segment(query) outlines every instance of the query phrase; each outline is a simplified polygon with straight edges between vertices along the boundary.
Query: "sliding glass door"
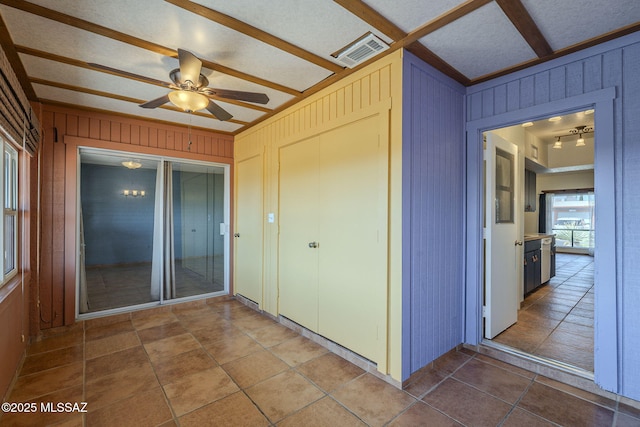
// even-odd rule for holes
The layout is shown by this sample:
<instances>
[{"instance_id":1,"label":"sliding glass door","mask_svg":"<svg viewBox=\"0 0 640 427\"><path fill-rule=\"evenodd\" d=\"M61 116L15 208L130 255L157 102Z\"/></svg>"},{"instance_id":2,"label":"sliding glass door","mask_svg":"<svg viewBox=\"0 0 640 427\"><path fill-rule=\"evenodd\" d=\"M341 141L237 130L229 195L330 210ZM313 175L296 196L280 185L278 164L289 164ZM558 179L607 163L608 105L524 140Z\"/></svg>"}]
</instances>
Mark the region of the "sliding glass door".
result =
<instances>
[{"instance_id":1,"label":"sliding glass door","mask_svg":"<svg viewBox=\"0 0 640 427\"><path fill-rule=\"evenodd\" d=\"M229 201L228 166L190 162L90 149L80 149L79 200L78 222L79 226L78 313L82 314L142 305L154 305L173 300L221 294L227 290L228 230Z\"/></svg>"}]
</instances>

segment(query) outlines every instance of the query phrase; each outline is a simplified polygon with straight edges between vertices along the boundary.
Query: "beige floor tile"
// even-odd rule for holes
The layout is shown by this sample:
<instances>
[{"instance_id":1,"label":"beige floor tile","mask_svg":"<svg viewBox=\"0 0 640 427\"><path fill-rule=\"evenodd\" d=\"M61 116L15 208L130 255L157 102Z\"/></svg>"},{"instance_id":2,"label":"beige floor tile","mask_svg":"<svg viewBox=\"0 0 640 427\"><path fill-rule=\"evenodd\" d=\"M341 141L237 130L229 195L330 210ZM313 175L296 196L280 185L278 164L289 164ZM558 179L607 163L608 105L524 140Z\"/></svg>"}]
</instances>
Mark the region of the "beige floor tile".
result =
<instances>
[{"instance_id":1,"label":"beige floor tile","mask_svg":"<svg viewBox=\"0 0 640 427\"><path fill-rule=\"evenodd\" d=\"M86 399L92 410L101 408L114 402L159 386L156 376L149 362L140 365L132 368L118 371L110 375L106 375L98 378L88 378L86 382L85 391Z\"/></svg>"},{"instance_id":2,"label":"beige floor tile","mask_svg":"<svg viewBox=\"0 0 640 427\"><path fill-rule=\"evenodd\" d=\"M265 349L259 352L253 353L243 358L237 359L222 366L224 370L228 373L241 388L245 388L271 377L290 368L287 365Z\"/></svg>"},{"instance_id":3,"label":"beige floor tile","mask_svg":"<svg viewBox=\"0 0 640 427\"><path fill-rule=\"evenodd\" d=\"M365 373L364 370L348 361L332 353L327 353L323 355L298 366L297 371L304 375L322 389L328 392L332 391L346 383Z\"/></svg>"},{"instance_id":4,"label":"beige floor tile","mask_svg":"<svg viewBox=\"0 0 640 427\"><path fill-rule=\"evenodd\" d=\"M192 313L192 316L179 316L180 322L185 328L190 330L203 329L211 329L215 328L220 323L225 323L229 321L216 314L212 310L208 310L207 309L208 313L200 313L200 315L196 315L195 313Z\"/></svg>"},{"instance_id":5,"label":"beige floor tile","mask_svg":"<svg viewBox=\"0 0 640 427\"><path fill-rule=\"evenodd\" d=\"M590 402L586 401L564 392L544 385L536 382L529 389L518 405L520 407L536 415L561 425L571 425L582 426L591 425L600 426L611 425L613 420L613 411ZM570 412L566 408L571 408Z\"/></svg>"},{"instance_id":6,"label":"beige floor tile","mask_svg":"<svg viewBox=\"0 0 640 427\"><path fill-rule=\"evenodd\" d=\"M509 415L503 425L505 427L551 427L556 425L549 421L523 410L519 408L515 408Z\"/></svg>"},{"instance_id":7,"label":"beige floor tile","mask_svg":"<svg viewBox=\"0 0 640 427\"><path fill-rule=\"evenodd\" d=\"M76 346L59 349L47 352L34 354L26 357L20 373L20 375L27 375L49 369L74 363L83 361L83 345L76 345Z\"/></svg>"},{"instance_id":8,"label":"beige floor tile","mask_svg":"<svg viewBox=\"0 0 640 427\"><path fill-rule=\"evenodd\" d=\"M345 406L368 424L372 426L380 426L388 422L403 411L416 400L408 394L381 380L370 374L365 374L350 382L335 391L332 395L336 400Z\"/></svg>"},{"instance_id":9,"label":"beige floor tile","mask_svg":"<svg viewBox=\"0 0 640 427\"><path fill-rule=\"evenodd\" d=\"M76 386L81 385L83 381L83 362L77 362L71 364L50 369L19 377L14 386L9 399L10 402L22 402L33 399L60 390Z\"/></svg>"},{"instance_id":10,"label":"beige floor tile","mask_svg":"<svg viewBox=\"0 0 640 427\"><path fill-rule=\"evenodd\" d=\"M239 391L238 387L224 371L221 367L216 367L185 376L181 379L165 386L164 387L165 392L176 415L180 416Z\"/></svg>"},{"instance_id":11,"label":"beige floor tile","mask_svg":"<svg viewBox=\"0 0 640 427\"><path fill-rule=\"evenodd\" d=\"M291 366L297 366L313 359L327 353L327 349L302 336L298 336L270 348L271 351Z\"/></svg>"},{"instance_id":12,"label":"beige floor tile","mask_svg":"<svg viewBox=\"0 0 640 427\"><path fill-rule=\"evenodd\" d=\"M152 364L160 383L164 385L178 381L188 375L194 374L202 371L216 367L216 363L206 351L200 348L176 355L160 359L153 361Z\"/></svg>"},{"instance_id":13,"label":"beige floor tile","mask_svg":"<svg viewBox=\"0 0 640 427\"><path fill-rule=\"evenodd\" d=\"M57 423L70 422L72 418L77 419L77 414L61 412L49 412L41 410L41 404L45 404L63 402L78 403L79 405L84 401L83 396L83 388L81 384L73 387L55 391L49 394L44 395L29 401L28 403L36 405L36 412L10 413L0 414L0 425L5 426L13 426L17 427L22 426L29 427L34 426L57 425ZM19 402L11 398L9 402ZM27 403L21 399L20 403ZM82 426L82 419L80 419L80 426Z\"/></svg>"},{"instance_id":14,"label":"beige floor tile","mask_svg":"<svg viewBox=\"0 0 640 427\"><path fill-rule=\"evenodd\" d=\"M439 412L423 402L417 402L404 412L402 413L388 424L389 427L415 427L419 426L440 427L462 427L462 425L451 418Z\"/></svg>"},{"instance_id":15,"label":"beige floor tile","mask_svg":"<svg viewBox=\"0 0 640 427\"><path fill-rule=\"evenodd\" d=\"M453 379L447 379L436 388L425 396L422 400L452 418L466 425L495 426L505 417L512 407L504 402L481 391L470 386Z\"/></svg>"},{"instance_id":16,"label":"beige floor tile","mask_svg":"<svg viewBox=\"0 0 640 427\"><path fill-rule=\"evenodd\" d=\"M298 336L298 334L292 330L279 324L274 324L257 330L248 332L248 335L255 339L258 342L265 347L271 347Z\"/></svg>"},{"instance_id":17,"label":"beige floor tile","mask_svg":"<svg viewBox=\"0 0 640 427\"><path fill-rule=\"evenodd\" d=\"M188 351L197 349L201 347L200 343L189 333L184 333L186 334L177 335L151 342L145 343L144 347L152 362L161 359L177 355Z\"/></svg>"},{"instance_id":18,"label":"beige floor tile","mask_svg":"<svg viewBox=\"0 0 640 427\"><path fill-rule=\"evenodd\" d=\"M407 385L404 389L406 392L417 398L421 397L442 382L447 376L446 374L431 368L430 370L422 372L412 379L412 382Z\"/></svg>"},{"instance_id":19,"label":"beige floor tile","mask_svg":"<svg viewBox=\"0 0 640 427\"><path fill-rule=\"evenodd\" d=\"M27 350L27 355L31 355L39 353L46 352L79 345L82 345L84 340L84 330L75 330L72 332L54 336L42 339L42 340L31 343Z\"/></svg>"},{"instance_id":20,"label":"beige floor tile","mask_svg":"<svg viewBox=\"0 0 640 427\"><path fill-rule=\"evenodd\" d=\"M366 427L366 424L355 416L334 400L327 396L295 413L287 417L278 423L278 427L297 427L301 426L310 427Z\"/></svg>"},{"instance_id":21,"label":"beige floor tile","mask_svg":"<svg viewBox=\"0 0 640 427\"><path fill-rule=\"evenodd\" d=\"M157 387L124 399L94 411L90 409L86 416L87 425L94 427L109 426L130 427L156 426L172 419L172 415L168 406L161 388Z\"/></svg>"},{"instance_id":22,"label":"beige floor tile","mask_svg":"<svg viewBox=\"0 0 640 427\"><path fill-rule=\"evenodd\" d=\"M183 334L188 332L182 325L180 322L172 322L156 326L143 329L137 331L138 336L142 343L148 343L162 339L167 338L174 336Z\"/></svg>"},{"instance_id":23,"label":"beige floor tile","mask_svg":"<svg viewBox=\"0 0 640 427\"><path fill-rule=\"evenodd\" d=\"M128 348L139 346L141 343L135 331L131 331L116 335L112 335L107 337L86 342L85 346L86 356L85 354L86 359L91 359L118 351L124 350Z\"/></svg>"},{"instance_id":24,"label":"beige floor tile","mask_svg":"<svg viewBox=\"0 0 640 427\"><path fill-rule=\"evenodd\" d=\"M119 322L114 323L110 323L98 326L93 327L89 329L85 332L85 337L86 341L88 341L100 339L114 335L122 334L122 333L134 331L134 327L129 319L124 320Z\"/></svg>"},{"instance_id":25,"label":"beige floor tile","mask_svg":"<svg viewBox=\"0 0 640 427\"><path fill-rule=\"evenodd\" d=\"M271 421L275 423L296 411L325 396L323 392L299 374L294 371L288 370L244 390L251 399ZM278 393L274 393L273 390L278 390Z\"/></svg>"},{"instance_id":26,"label":"beige floor tile","mask_svg":"<svg viewBox=\"0 0 640 427\"><path fill-rule=\"evenodd\" d=\"M229 362L256 352L264 350L262 346L250 337L244 334L240 336L233 336L218 340L210 344L205 346L205 348L215 359L220 364L225 364Z\"/></svg>"},{"instance_id":27,"label":"beige floor tile","mask_svg":"<svg viewBox=\"0 0 640 427\"><path fill-rule=\"evenodd\" d=\"M132 316L132 323L136 330L140 330L161 325L178 321L177 317L173 313L169 311L161 311L148 316L142 315L142 313Z\"/></svg>"},{"instance_id":28,"label":"beige floor tile","mask_svg":"<svg viewBox=\"0 0 640 427\"><path fill-rule=\"evenodd\" d=\"M85 362L85 373L86 377L95 379L115 373L121 370L136 368L148 363L148 357L142 346L136 346L92 359Z\"/></svg>"},{"instance_id":29,"label":"beige floor tile","mask_svg":"<svg viewBox=\"0 0 640 427\"><path fill-rule=\"evenodd\" d=\"M468 362L472 357L463 352L453 350L436 359L433 363L433 369L447 375L452 373L461 367L464 363Z\"/></svg>"},{"instance_id":30,"label":"beige floor tile","mask_svg":"<svg viewBox=\"0 0 640 427\"><path fill-rule=\"evenodd\" d=\"M231 322L225 320L217 323L212 327L196 329L189 329L193 336L205 347L209 346L218 341L232 341L236 338L243 336L247 336L245 332L234 326Z\"/></svg>"},{"instance_id":31,"label":"beige floor tile","mask_svg":"<svg viewBox=\"0 0 640 427\"><path fill-rule=\"evenodd\" d=\"M246 395L242 392L237 392L227 397L212 403L185 415L179 418L181 427L223 426L228 427L243 427L250 426L255 427L268 426L270 423Z\"/></svg>"},{"instance_id":32,"label":"beige floor tile","mask_svg":"<svg viewBox=\"0 0 640 427\"><path fill-rule=\"evenodd\" d=\"M523 394L532 381L532 380L515 374L500 368L475 359L472 359L457 371L455 372L454 377L460 381L475 387L493 396L512 404L516 403Z\"/></svg>"},{"instance_id":33,"label":"beige floor tile","mask_svg":"<svg viewBox=\"0 0 640 427\"><path fill-rule=\"evenodd\" d=\"M254 310L254 313L245 315L233 320L235 326L245 331L245 332L258 330L259 329L276 324L275 321L263 315L258 314Z\"/></svg>"}]
</instances>

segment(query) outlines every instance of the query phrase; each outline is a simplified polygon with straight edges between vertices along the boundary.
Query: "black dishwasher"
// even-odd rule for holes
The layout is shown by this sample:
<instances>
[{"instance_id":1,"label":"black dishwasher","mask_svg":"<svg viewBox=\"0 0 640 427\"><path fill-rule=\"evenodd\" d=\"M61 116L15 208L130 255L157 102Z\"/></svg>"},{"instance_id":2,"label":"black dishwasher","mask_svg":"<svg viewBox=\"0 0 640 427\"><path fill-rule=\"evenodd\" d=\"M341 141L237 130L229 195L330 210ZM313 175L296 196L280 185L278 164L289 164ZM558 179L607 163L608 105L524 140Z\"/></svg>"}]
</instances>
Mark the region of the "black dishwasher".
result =
<instances>
[{"instance_id":1,"label":"black dishwasher","mask_svg":"<svg viewBox=\"0 0 640 427\"><path fill-rule=\"evenodd\" d=\"M539 239L525 241L524 252L524 293L525 295L536 289L541 283L541 240Z\"/></svg>"}]
</instances>

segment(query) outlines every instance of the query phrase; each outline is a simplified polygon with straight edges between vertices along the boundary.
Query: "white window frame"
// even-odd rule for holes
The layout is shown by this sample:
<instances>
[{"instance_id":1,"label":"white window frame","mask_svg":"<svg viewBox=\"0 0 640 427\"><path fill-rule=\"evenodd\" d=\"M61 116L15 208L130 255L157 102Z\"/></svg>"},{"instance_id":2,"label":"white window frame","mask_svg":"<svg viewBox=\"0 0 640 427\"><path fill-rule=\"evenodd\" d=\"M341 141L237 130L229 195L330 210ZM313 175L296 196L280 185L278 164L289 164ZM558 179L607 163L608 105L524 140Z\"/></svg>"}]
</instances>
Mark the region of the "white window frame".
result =
<instances>
[{"instance_id":1,"label":"white window frame","mask_svg":"<svg viewBox=\"0 0 640 427\"><path fill-rule=\"evenodd\" d=\"M2 227L0 227L0 245L3 256L0 257L0 271L2 273L1 287L17 274L18 270L18 236L19 232L18 213L18 151L2 137L0 137L0 142L3 148L3 154L1 160L2 172L0 175L0 187L2 191L3 210ZM8 229L7 220L8 217L12 217L13 230ZM12 266L7 270L8 260L12 260ZM12 236L11 242L5 241L8 235Z\"/></svg>"}]
</instances>

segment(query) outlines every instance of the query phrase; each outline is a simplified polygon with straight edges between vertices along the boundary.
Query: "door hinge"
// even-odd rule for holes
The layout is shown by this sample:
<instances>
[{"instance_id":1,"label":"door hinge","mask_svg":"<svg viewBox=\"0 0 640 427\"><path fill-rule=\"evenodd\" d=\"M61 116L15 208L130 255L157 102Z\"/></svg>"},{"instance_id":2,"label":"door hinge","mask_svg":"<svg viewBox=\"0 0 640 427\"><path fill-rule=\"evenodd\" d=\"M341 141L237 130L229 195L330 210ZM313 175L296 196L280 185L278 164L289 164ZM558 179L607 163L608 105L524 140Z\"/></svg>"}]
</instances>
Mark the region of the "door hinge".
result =
<instances>
[{"instance_id":1,"label":"door hinge","mask_svg":"<svg viewBox=\"0 0 640 427\"><path fill-rule=\"evenodd\" d=\"M486 306L482 306L482 317L485 318L486 318Z\"/></svg>"}]
</instances>

